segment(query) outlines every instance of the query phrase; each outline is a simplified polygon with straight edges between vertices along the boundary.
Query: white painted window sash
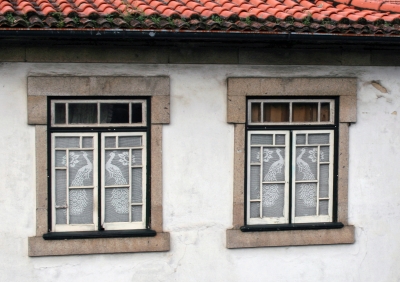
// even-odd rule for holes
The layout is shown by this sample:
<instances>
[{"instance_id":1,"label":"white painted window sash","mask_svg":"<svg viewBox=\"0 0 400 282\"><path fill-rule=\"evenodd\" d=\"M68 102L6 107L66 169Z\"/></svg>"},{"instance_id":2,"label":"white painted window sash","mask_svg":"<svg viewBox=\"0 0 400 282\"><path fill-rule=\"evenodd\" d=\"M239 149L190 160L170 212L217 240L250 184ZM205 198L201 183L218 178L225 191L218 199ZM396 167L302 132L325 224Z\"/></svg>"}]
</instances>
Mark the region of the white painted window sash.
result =
<instances>
[{"instance_id":1,"label":"white painted window sash","mask_svg":"<svg viewBox=\"0 0 400 282\"><path fill-rule=\"evenodd\" d=\"M143 126L147 126L147 117L146 100L131 100L125 99L127 100L51 100L51 126L54 127L122 127ZM69 124L68 119L68 103L82 103L97 104L97 123L83 124L85 123L73 124ZM100 104L118 104L129 103L129 123L100 123ZM66 124L55 124L55 103L64 103L66 107L65 117L66 119ZM142 104L142 123L132 123L132 104Z\"/></svg>"},{"instance_id":2,"label":"white painted window sash","mask_svg":"<svg viewBox=\"0 0 400 282\"><path fill-rule=\"evenodd\" d=\"M333 202L333 179L334 157L334 130L297 130L293 131L292 146L292 165L291 169L292 175L292 222L295 223L302 223L325 222L332 222ZM296 147L318 147L317 158L317 175L316 180L302 180L296 179L296 168L297 164ZM296 208L296 183L317 183L316 208L316 215L312 216L296 216L295 212ZM329 165L329 188L328 197L322 198L319 197L320 173L320 165L322 164ZM326 134L329 133L329 144L308 144L308 134ZM321 146L329 146L329 162L320 162L320 150ZM329 200L328 209L328 215L319 215L319 206L320 200ZM297 135L299 134L306 134L306 139L305 144L301 144L297 145L296 143Z\"/></svg>"},{"instance_id":3,"label":"white painted window sash","mask_svg":"<svg viewBox=\"0 0 400 282\"><path fill-rule=\"evenodd\" d=\"M146 229L146 166L147 162L146 141L146 133L142 132L119 132L117 133L101 133L101 161L102 165L101 184L101 208L102 206L101 221L102 227L106 230L115 230L138 229ZM113 185L105 186L105 166L107 157L106 154L106 150L112 150L112 148L105 148L105 137L116 137L116 145L115 150L128 150L129 154L129 179L127 185ZM105 222L105 190L114 188L129 188L129 222ZM132 203L132 168L137 168L142 168L142 203ZM142 138L142 142L140 146L132 147L119 147L118 140L120 136L139 136ZM136 205L142 207L142 220L139 222L132 222L131 215L132 214L131 207ZM132 150L141 148L142 156L142 161L141 165L132 165Z\"/></svg>"},{"instance_id":4,"label":"white painted window sash","mask_svg":"<svg viewBox=\"0 0 400 282\"><path fill-rule=\"evenodd\" d=\"M247 224L251 225L258 224L284 224L289 222L289 162L290 156L289 152L290 144L290 131L249 131L247 135L247 190L247 209L246 214L247 220ZM264 163L263 158L264 147L284 147L285 154L284 167L282 171L284 174L284 181L272 181L268 182L263 180L263 167ZM277 184L284 184L284 198L283 217L263 217L262 207L263 195L262 185L266 183ZM250 187L251 176L250 172L253 165L257 165L260 166L260 184L259 186L260 196L258 200L251 200L250 193L251 185ZM251 145L251 135L273 135L273 141L272 145ZM256 218L251 218L250 209L250 202L260 202L260 217ZM259 163L251 163L251 148L253 147L260 148L260 154ZM276 142L275 135L285 135L285 145L276 145L275 140Z\"/></svg>"},{"instance_id":5,"label":"white painted window sash","mask_svg":"<svg viewBox=\"0 0 400 282\"><path fill-rule=\"evenodd\" d=\"M51 133L51 170L52 176L51 181L52 219L52 231L55 232L82 231L92 231L97 230L98 215L97 204L98 206L97 198L98 185L97 180L98 179L97 172L98 162L97 158L98 154L97 149L97 133ZM69 153L73 151L84 151L93 151L93 186L78 186L80 187L69 186ZM93 224L69 224L69 189L93 189ZM66 212L67 224L56 224L56 179L55 175L56 170L66 170ZM55 148L55 141L56 137L76 137L80 138L79 143L79 148ZM66 163L65 167L55 167L55 159L56 151L66 151ZM82 143L83 137L92 137L93 146L90 148L83 148Z\"/></svg>"}]
</instances>

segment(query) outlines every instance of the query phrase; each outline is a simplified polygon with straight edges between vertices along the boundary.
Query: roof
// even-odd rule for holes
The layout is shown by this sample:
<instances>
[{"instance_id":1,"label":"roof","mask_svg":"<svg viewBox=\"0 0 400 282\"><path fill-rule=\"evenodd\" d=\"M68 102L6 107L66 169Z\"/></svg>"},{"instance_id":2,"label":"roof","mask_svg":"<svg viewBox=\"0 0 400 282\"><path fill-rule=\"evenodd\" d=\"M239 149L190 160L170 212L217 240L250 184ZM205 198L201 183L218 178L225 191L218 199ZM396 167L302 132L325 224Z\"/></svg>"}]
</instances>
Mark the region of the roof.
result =
<instances>
[{"instance_id":1,"label":"roof","mask_svg":"<svg viewBox=\"0 0 400 282\"><path fill-rule=\"evenodd\" d=\"M280 32L321 33L344 34L363 34L393 36L400 35L400 0L337 0L333 1L291 0L0 0L0 29L35 29L128 29L141 30L146 29L179 31L183 30L204 31L238 31L242 32L251 31L259 33Z\"/></svg>"}]
</instances>

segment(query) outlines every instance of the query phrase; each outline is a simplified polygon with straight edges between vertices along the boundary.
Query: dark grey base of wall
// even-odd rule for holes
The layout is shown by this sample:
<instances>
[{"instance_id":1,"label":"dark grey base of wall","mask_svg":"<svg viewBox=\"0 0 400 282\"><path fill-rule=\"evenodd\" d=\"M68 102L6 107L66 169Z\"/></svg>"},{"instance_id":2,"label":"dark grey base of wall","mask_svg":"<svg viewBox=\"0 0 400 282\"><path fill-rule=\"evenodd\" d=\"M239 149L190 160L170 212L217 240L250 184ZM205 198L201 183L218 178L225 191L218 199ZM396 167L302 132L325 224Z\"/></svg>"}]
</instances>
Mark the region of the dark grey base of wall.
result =
<instances>
[{"instance_id":1,"label":"dark grey base of wall","mask_svg":"<svg viewBox=\"0 0 400 282\"><path fill-rule=\"evenodd\" d=\"M400 66L400 44L347 44L308 42L309 43L273 41L264 43L254 42L249 43L227 42L176 42L159 41L155 42L143 41L126 41L120 40L116 41L64 40L36 40L0 39L0 62L80 63L129 63L152 64L226 64L249 65L326 65L349 66Z\"/></svg>"}]
</instances>

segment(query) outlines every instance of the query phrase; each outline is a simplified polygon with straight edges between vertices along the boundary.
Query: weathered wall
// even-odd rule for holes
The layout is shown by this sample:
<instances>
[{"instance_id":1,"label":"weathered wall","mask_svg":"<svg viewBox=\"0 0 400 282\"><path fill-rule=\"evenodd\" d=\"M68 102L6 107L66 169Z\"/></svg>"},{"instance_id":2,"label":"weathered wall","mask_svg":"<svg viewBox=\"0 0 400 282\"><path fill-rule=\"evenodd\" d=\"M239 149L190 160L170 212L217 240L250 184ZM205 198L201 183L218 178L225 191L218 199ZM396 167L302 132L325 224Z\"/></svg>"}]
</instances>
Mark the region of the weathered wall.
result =
<instances>
[{"instance_id":1,"label":"weathered wall","mask_svg":"<svg viewBox=\"0 0 400 282\"><path fill-rule=\"evenodd\" d=\"M391 67L289 66L183 65L81 64L2 63L0 67L0 147L2 159L0 163L0 281L114 281L397 281L400 277L400 209L398 161L400 157L400 124L398 120L400 113L400 68ZM27 256L27 237L35 234L35 184L34 128L27 125L26 99L27 75L60 75L168 75L171 79L171 123L163 128L164 216L164 230L171 233L171 252L152 253L31 258ZM357 123L350 127L349 223L356 226L356 243L352 245L285 247L229 250L225 248L225 232L232 224L233 140L233 126L226 123L226 78L234 76L325 76L358 77L358 108ZM375 88L371 81L379 81L387 90Z\"/></svg>"}]
</instances>

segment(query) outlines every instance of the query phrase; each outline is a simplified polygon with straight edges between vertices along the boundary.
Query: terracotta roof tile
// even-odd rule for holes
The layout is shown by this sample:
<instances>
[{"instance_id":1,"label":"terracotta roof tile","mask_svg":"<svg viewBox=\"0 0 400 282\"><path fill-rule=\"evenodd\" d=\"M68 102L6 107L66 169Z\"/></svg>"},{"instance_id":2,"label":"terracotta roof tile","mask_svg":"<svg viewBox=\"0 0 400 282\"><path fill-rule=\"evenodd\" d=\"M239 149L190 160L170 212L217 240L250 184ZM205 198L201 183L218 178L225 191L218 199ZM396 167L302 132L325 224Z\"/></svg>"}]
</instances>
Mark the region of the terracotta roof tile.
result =
<instances>
[{"instance_id":1,"label":"terracotta roof tile","mask_svg":"<svg viewBox=\"0 0 400 282\"><path fill-rule=\"evenodd\" d=\"M270 32L312 32L358 34L377 34L400 35L400 0L290 0L160 0L28 0L0 0L0 28L103 28L150 29L228 30Z\"/></svg>"}]
</instances>

